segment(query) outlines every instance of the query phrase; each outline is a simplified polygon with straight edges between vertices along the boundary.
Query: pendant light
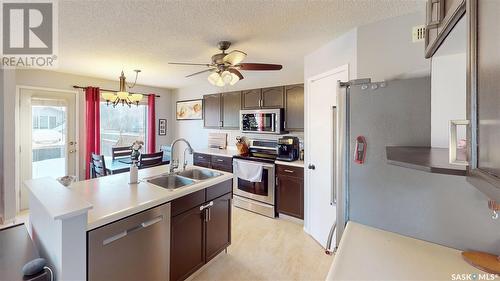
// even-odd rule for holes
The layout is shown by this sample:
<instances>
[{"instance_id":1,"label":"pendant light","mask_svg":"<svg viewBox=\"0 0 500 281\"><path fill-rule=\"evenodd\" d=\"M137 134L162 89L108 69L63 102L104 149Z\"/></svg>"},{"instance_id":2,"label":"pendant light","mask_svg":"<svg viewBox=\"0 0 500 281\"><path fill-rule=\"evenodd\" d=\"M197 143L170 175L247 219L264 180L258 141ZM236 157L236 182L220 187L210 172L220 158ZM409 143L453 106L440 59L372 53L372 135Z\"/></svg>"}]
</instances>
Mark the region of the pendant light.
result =
<instances>
[{"instance_id":1,"label":"pendant light","mask_svg":"<svg viewBox=\"0 0 500 281\"><path fill-rule=\"evenodd\" d=\"M121 74L119 78L120 84L119 90L116 94L109 92L102 92L101 96L107 103L108 106L111 103L115 108L118 103L121 103L123 107L124 105L131 106L134 102L138 106L143 97L143 95L139 93L130 94L127 90L127 88L131 89L135 86L137 81L138 75L142 70L133 70L136 74L135 81L131 86L126 83L126 78L122 70Z\"/></svg>"}]
</instances>

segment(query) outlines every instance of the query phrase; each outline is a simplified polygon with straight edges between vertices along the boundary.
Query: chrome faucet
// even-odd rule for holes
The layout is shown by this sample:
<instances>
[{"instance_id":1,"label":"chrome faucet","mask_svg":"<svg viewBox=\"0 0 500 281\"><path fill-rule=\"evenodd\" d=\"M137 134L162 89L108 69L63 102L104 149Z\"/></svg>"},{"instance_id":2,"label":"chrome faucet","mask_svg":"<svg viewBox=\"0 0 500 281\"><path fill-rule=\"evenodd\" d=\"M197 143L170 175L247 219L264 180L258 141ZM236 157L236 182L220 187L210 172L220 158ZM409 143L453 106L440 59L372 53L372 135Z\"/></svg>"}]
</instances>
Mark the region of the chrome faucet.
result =
<instances>
[{"instance_id":1,"label":"chrome faucet","mask_svg":"<svg viewBox=\"0 0 500 281\"><path fill-rule=\"evenodd\" d=\"M179 160L174 158L175 153L174 152L175 144L179 142L180 141L185 142L187 146L186 150L184 152L184 158L185 156L185 152L187 149L191 155L194 152L190 144L187 140L183 138L179 138L179 139L174 140L171 145L171 161L169 171L170 174L174 172L179 166ZM185 169L186 164L186 160L184 166Z\"/></svg>"}]
</instances>

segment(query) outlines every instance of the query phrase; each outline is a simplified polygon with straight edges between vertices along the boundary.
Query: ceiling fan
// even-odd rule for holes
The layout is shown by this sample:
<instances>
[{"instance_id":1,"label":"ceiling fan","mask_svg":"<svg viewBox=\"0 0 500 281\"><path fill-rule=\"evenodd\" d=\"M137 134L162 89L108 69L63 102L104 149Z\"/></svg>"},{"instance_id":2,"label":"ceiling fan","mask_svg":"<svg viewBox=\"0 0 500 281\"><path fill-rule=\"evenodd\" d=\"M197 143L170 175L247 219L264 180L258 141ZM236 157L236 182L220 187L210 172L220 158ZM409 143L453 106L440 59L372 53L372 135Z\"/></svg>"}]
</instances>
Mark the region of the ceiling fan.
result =
<instances>
[{"instance_id":1,"label":"ceiling fan","mask_svg":"<svg viewBox=\"0 0 500 281\"><path fill-rule=\"evenodd\" d=\"M275 64L253 63L241 63L246 58L247 54L238 50L234 50L226 53L232 43L228 41L218 41L218 47L221 52L216 54L211 57L211 63L206 64L200 63L188 63L170 62L169 64L181 65L202 66L208 67L208 69L191 74L186 76L186 78L207 72L212 72L208 77L208 81L213 85L221 87L228 84L233 85L244 78L240 71L259 71L282 70L282 65Z\"/></svg>"}]
</instances>

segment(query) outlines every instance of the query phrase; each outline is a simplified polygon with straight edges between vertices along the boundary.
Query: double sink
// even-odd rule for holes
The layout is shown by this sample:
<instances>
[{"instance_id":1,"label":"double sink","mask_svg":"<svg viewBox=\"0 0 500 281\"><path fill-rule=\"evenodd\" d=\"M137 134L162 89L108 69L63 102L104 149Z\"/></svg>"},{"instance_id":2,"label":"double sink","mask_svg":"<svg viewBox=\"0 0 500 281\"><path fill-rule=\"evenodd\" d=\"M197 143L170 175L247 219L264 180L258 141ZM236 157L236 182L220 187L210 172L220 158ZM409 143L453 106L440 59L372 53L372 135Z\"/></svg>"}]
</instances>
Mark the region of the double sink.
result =
<instances>
[{"instance_id":1,"label":"double sink","mask_svg":"<svg viewBox=\"0 0 500 281\"><path fill-rule=\"evenodd\" d=\"M145 179L148 182L155 185L168 189L175 189L193 184L199 181L201 181L220 176L223 174L214 171L203 169L194 168L194 169L185 170L181 172L173 173L174 174L167 173Z\"/></svg>"}]
</instances>

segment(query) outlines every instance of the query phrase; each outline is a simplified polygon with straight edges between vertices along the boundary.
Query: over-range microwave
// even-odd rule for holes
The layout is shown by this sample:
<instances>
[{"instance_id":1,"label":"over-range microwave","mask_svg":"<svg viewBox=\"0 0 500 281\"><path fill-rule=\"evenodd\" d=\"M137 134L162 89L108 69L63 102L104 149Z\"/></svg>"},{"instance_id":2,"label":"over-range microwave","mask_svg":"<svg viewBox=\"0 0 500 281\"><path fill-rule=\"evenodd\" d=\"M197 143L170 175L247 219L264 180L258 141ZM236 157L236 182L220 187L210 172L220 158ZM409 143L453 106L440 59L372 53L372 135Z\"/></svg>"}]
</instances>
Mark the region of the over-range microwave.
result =
<instances>
[{"instance_id":1,"label":"over-range microwave","mask_svg":"<svg viewBox=\"0 0 500 281\"><path fill-rule=\"evenodd\" d=\"M285 116L283 108L279 108L275 109L269 109L247 110L240 110L240 128L241 132L246 133L273 134L280 134L287 133L284 129L284 125L285 123L284 118Z\"/></svg>"}]
</instances>

